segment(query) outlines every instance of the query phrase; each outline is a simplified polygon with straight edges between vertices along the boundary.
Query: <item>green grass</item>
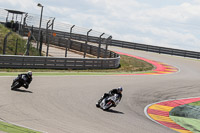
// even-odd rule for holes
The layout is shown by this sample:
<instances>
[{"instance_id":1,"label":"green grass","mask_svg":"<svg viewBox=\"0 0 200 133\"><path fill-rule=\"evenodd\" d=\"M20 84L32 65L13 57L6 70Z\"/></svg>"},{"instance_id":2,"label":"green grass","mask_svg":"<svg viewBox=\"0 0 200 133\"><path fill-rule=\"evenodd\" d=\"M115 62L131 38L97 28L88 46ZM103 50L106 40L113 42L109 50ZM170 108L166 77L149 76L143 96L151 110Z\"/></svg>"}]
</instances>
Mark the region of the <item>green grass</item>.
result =
<instances>
[{"instance_id":1,"label":"green grass","mask_svg":"<svg viewBox=\"0 0 200 133\"><path fill-rule=\"evenodd\" d=\"M171 119L178 124L186 129L187 129L193 132L194 133L199 133L200 131L200 120L198 119L186 118L184 117L170 116Z\"/></svg>"},{"instance_id":2,"label":"green grass","mask_svg":"<svg viewBox=\"0 0 200 133\"><path fill-rule=\"evenodd\" d=\"M0 131L3 131L7 133L40 133L40 132L29 129L22 127L12 124L7 123L0 121Z\"/></svg>"},{"instance_id":3,"label":"green grass","mask_svg":"<svg viewBox=\"0 0 200 133\"><path fill-rule=\"evenodd\" d=\"M155 67L153 65L142 60L137 59L129 56L124 55L120 55L121 59L120 57L120 63L121 67L117 70L120 71L131 72L142 71L146 71L151 70Z\"/></svg>"},{"instance_id":4,"label":"green grass","mask_svg":"<svg viewBox=\"0 0 200 133\"><path fill-rule=\"evenodd\" d=\"M200 106L200 101L196 102L195 102L188 104L191 105L196 106Z\"/></svg>"},{"instance_id":5,"label":"green grass","mask_svg":"<svg viewBox=\"0 0 200 133\"><path fill-rule=\"evenodd\" d=\"M24 55L26 50L26 40L25 40L19 35L14 32L12 32L12 34L8 36L7 41L6 51L6 55L14 55L15 53L16 45L16 41L18 45L17 48L17 55ZM1 24L0 25L0 54L3 54L3 48L4 38L11 30L7 28ZM39 54L39 53L34 47L30 47L29 54L29 55L38 56Z\"/></svg>"}]
</instances>

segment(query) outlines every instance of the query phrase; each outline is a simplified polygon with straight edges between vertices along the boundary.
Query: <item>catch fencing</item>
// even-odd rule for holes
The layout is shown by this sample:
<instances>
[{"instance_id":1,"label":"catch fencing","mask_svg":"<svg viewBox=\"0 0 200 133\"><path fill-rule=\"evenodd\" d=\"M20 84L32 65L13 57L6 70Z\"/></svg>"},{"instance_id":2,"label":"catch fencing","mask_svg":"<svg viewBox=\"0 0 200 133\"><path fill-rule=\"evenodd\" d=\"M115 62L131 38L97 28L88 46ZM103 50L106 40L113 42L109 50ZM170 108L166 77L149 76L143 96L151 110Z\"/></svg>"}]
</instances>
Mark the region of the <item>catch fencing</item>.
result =
<instances>
[{"instance_id":1,"label":"catch fencing","mask_svg":"<svg viewBox=\"0 0 200 133\"><path fill-rule=\"evenodd\" d=\"M114 58L119 56L117 54L113 52L108 50L108 46L110 43L110 38L107 39L103 38L99 38L91 36L88 36L88 42L86 45L87 36L83 35L73 34L70 35L70 33L58 31L53 30L52 32L45 29L41 29L41 37L44 39L41 41L47 45L49 45L50 44L62 47L66 49L66 53L65 57L67 57L67 51L70 49L76 50L86 54L86 53L97 57L97 58L101 57L102 58ZM35 27L28 27L28 26L24 28L24 30L23 35L26 36L28 35L30 29L32 28L33 33L32 33L36 40L37 42L38 40L38 31L39 29ZM56 34L56 36L53 36L53 34ZM103 48L102 45L105 45ZM48 54L49 53L45 54L48 55ZM63 56L64 58L64 55Z\"/></svg>"},{"instance_id":2,"label":"catch fencing","mask_svg":"<svg viewBox=\"0 0 200 133\"><path fill-rule=\"evenodd\" d=\"M153 52L161 54L166 54L178 56L193 58L200 59L200 52L185 50L170 48L149 45L123 41L117 40L112 39L112 36L106 34L102 36L102 38L100 37L101 33L99 32L91 32L89 37L86 33L90 30L79 27L67 24L59 23L57 23L54 27L53 31L52 32L56 33L56 35L62 38L70 38L71 36L71 39L82 41L86 41L88 37L88 42L90 42L98 44L100 40L103 45L104 43L106 48L107 47L106 44L108 44L110 46L115 46L125 48L140 50L149 52Z\"/></svg>"},{"instance_id":3,"label":"catch fencing","mask_svg":"<svg viewBox=\"0 0 200 133\"><path fill-rule=\"evenodd\" d=\"M103 34L101 37L102 33L101 32L91 31L87 37L87 32L91 30L89 29L84 28L77 26L76 26L69 24L58 22L55 19L55 23L54 18L46 16L43 16L41 27L44 33L48 30L52 32L50 33L55 33L57 37L64 38L70 38L76 40L82 41L86 41L88 38L88 42L97 43L101 40L102 45L107 43L109 37L110 39L108 44L111 46L115 46L120 47L133 49L145 51L158 53L162 54L166 54L180 56L194 58L200 59L200 52L191 51L187 50L183 50L171 48L162 47L136 43L123 41L111 39L112 36L111 36L107 34ZM29 14L26 16L24 16L24 26L25 24L30 27L34 26L38 33L40 31L35 27L39 27L39 23L40 17L39 15ZM6 16L6 12L4 9L0 9L0 21L2 22L5 20ZM46 24L50 21L53 21L54 23L52 27L52 29L48 29L47 27L48 25ZM105 44L104 48L109 46L107 46ZM51 34L50 37L52 37Z\"/></svg>"},{"instance_id":4,"label":"catch fencing","mask_svg":"<svg viewBox=\"0 0 200 133\"><path fill-rule=\"evenodd\" d=\"M30 56L18 55L14 56L6 55L9 52L6 49L7 41L7 39L11 33L10 31L9 33L5 35L3 43L3 52L1 56L0 54L0 68L21 68L50 69L104 69L115 68L119 67L120 59L119 55L111 51L105 51L105 49L101 48L99 53L98 52L99 48L95 46L90 45L86 48L84 43L77 41L72 40L70 43L69 48L72 49L82 52L85 48L87 53L96 56L100 53L99 57L103 57L101 58L72 58L64 58L56 57ZM50 40L52 41L49 43L62 47L67 47L69 42L67 38L54 37L56 38ZM13 47L14 50L17 51L17 44L16 47ZM26 50L27 52L28 50L28 46Z\"/></svg>"},{"instance_id":5,"label":"catch fencing","mask_svg":"<svg viewBox=\"0 0 200 133\"><path fill-rule=\"evenodd\" d=\"M101 39L101 43L105 45L105 47L112 46L114 46L119 47L132 49L145 51L149 52L153 52L161 54L165 54L179 56L193 58L200 59L200 52L191 51L187 50L183 50L179 49L169 48L157 46L148 45L146 44L142 44L130 42L123 41L117 40L112 39L110 35L110 38L100 38L96 36L88 36L88 42L94 43L98 44ZM87 40L87 35L80 34L76 33L72 33L68 32L60 31L53 30L52 33L55 33L57 37L62 38L70 38L71 36L71 39L76 40L83 41ZM48 36L53 36L51 35L50 35ZM57 45L56 42L55 45Z\"/></svg>"}]
</instances>

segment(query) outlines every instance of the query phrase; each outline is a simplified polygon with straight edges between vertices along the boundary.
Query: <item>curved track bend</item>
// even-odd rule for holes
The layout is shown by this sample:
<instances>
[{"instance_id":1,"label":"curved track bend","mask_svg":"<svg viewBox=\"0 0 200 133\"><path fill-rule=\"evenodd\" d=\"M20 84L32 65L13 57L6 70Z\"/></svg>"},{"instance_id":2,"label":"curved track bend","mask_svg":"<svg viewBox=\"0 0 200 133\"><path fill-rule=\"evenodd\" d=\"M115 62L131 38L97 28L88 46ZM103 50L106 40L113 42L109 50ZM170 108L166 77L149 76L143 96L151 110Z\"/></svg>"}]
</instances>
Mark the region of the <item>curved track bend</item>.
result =
<instances>
[{"instance_id":1,"label":"curved track bend","mask_svg":"<svg viewBox=\"0 0 200 133\"><path fill-rule=\"evenodd\" d=\"M126 53L165 63L179 68L180 72L172 74L160 75L149 75L127 76L117 76L113 75L109 76L57 76L47 77L43 76L39 77L34 77L32 84L27 92L10 91L10 85L14 77L0 77L0 118L7 121L12 122L39 130L51 133L106 133L104 132L113 133L134 133L132 132L141 133L164 133L175 132L167 128L154 123L145 116L143 111L146 105L156 102L169 99L191 97L195 97L199 96L200 91L200 75L199 77L200 69L200 61L192 59L185 58L138 51L134 50L111 47L112 50ZM102 94L117 86L123 86L124 89L122 101L117 107L110 111L106 112L96 108L95 104Z\"/></svg>"}]
</instances>

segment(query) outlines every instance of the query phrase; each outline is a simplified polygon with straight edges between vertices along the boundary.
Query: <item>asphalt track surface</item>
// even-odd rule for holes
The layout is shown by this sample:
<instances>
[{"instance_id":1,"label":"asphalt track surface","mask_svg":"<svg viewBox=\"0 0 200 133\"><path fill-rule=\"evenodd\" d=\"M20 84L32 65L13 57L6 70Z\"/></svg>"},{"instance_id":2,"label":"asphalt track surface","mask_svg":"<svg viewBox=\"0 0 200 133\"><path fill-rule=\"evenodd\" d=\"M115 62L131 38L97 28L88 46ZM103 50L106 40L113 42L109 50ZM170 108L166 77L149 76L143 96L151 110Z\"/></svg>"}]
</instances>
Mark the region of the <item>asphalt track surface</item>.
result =
<instances>
[{"instance_id":1,"label":"asphalt track surface","mask_svg":"<svg viewBox=\"0 0 200 133\"><path fill-rule=\"evenodd\" d=\"M158 125L147 118L144 113L144 108L149 104L170 99L177 99L191 97L198 97L200 93L200 61L193 59L139 51L112 47L111 49L117 51L126 53L169 64L170 65L178 67L180 71L173 74L159 75L144 75L118 76L114 75L108 76L58 76L46 77L48 76L32 77L34 78L28 90L18 91L11 91L10 86L14 77L0 77L0 119L26 126L35 129L52 133L134 133L171 133L176 132L163 126ZM95 107L96 101L106 92L113 88L117 87L121 86L124 88L122 100L117 107L108 112L104 111Z\"/></svg>"}]
</instances>

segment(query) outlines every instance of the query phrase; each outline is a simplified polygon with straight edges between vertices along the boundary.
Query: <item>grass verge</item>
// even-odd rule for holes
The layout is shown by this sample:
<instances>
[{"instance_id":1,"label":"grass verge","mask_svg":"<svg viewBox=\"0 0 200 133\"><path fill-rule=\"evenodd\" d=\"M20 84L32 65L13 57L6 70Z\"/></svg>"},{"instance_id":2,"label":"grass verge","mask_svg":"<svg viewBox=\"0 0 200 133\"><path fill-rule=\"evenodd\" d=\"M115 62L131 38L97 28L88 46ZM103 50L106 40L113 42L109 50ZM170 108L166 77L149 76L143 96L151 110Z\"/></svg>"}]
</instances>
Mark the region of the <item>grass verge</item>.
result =
<instances>
[{"instance_id":1,"label":"grass verge","mask_svg":"<svg viewBox=\"0 0 200 133\"><path fill-rule=\"evenodd\" d=\"M196 102L195 102L188 104L191 105L196 106L200 106L200 101Z\"/></svg>"},{"instance_id":2,"label":"grass verge","mask_svg":"<svg viewBox=\"0 0 200 133\"><path fill-rule=\"evenodd\" d=\"M22 127L12 124L7 123L0 121L0 131L3 131L7 133L42 133L37 131L36 131L26 128Z\"/></svg>"},{"instance_id":3,"label":"grass verge","mask_svg":"<svg viewBox=\"0 0 200 133\"><path fill-rule=\"evenodd\" d=\"M4 26L5 25L0 24L0 54L3 54L3 49L4 37L10 32L12 32L12 34L8 36L7 40L6 51L6 55L15 55L15 50L18 50L16 52L17 55L24 55L26 50L26 40L25 40L19 35L9 29ZM29 51L29 55L34 56L39 56L39 52L34 47L30 47ZM16 48L16 42L17 44L17 49Z\"/></svg>"},{"instance_id":4,"label":"grass verge","mask_svg":"<svg viewBox=\"0 0 200 133\"><path fill-rule=\"evenodd\" d=\"M199 133L200 131L200 120L198 119L186 118L184 117L170 116L171 119L178 124L186 129L191 131L195 133Z\"/></svg>"}]
</instances>

